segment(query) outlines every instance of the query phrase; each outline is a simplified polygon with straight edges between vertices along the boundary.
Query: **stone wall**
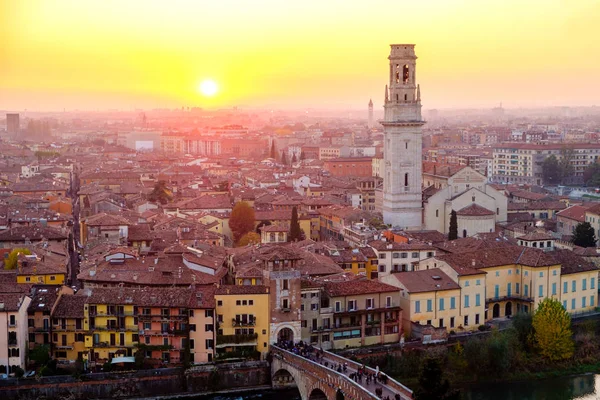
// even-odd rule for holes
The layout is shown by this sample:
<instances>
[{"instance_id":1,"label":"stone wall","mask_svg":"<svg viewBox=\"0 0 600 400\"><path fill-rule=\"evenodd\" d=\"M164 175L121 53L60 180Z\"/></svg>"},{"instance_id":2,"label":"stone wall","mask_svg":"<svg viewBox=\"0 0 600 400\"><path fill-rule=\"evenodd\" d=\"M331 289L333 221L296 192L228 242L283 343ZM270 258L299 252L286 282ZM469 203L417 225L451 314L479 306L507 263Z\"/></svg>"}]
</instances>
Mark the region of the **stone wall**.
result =
<instances>
[{"instance_id":1,"label":"stone wall","mask_svg":"<svg viewBox=\"0 0 600 400\"><path fill-rule=\"evenodd\" d=\"M208 392L212 391L270 385L270 368L266 362L250 362L215 365L199 366L184 370L179 368L147 370L121 373L99 373L82 375L79 379L71 376L57 376L37 378L0 380L0 399L5 400L35 400L39 399L52 400L73 400L91 398L112 399Z\"/></svg>"}]
</instances>

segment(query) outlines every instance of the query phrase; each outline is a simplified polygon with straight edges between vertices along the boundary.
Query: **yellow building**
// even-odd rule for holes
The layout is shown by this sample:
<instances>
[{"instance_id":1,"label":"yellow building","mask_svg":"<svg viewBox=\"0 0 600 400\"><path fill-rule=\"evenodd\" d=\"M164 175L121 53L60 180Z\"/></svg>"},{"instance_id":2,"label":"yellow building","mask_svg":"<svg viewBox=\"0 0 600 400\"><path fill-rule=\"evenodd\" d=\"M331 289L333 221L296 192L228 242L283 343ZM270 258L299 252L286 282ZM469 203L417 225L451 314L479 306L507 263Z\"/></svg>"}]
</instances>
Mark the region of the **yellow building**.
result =
<instances>
[{"instance_id":1,"label":"yellow building","mask_svg":"<svg viewBox=\"0 0 600 400\"><path fill-rule=\"evenodd\" d=\"M78 295L82 295L87 297L84 307L84 315L85 345L90 367L101 365L115 357L126 356L133 356L139 340L139 331L137 317L133 300L124 295L120 295L121 288L95 288L81 290Z\"/></svg>"},{"instance_id":2,"label":"yellow building","mask_svg":"<svg viewBox=\"0 0 600 400\"><path fill-rule=\"evenodd\" d=\"M53 339L52 337L53 357L61 364L67 364L76 360L83 360L86 356L85 338L86 332L84 328L84 309L86 297L70 294L61 294L51 312Z\"/></svg>"},{"instance_id":3,"label":"yellow building","mask_svg":"<svg viewBox=\"0 0 600 400\"><path fill-rule=\"evenodd\" d=\"M17 269L17 284L24 284L62 285L64 284L67 271L65 265L59 265L55 263L46 262L35 255L20 255L19 257Z\"/></svg>"},{"instance_id":4,"label":"yellow building","mask_svg":"<svg viewBox=\"0 0 600 400\"><path fill-rule=\"evenodd\" d=\"M561 263L560 274L560 284L558 289L560 300L564 308L571 313L577 313L590 311L594 310L597 305L598 283L598 267L594 264L568 250L556 250L550 254Z\"/></svg>"},{"instance_id":5,"label":"yellow building","mask_svg":"<svg viewBox=\"0 0 600 400\"><path fill-rule=\"evenodd\" d=\"M429 326L436 328L443 328L447 331L464 331L475 330L484 322L485 302L484 304L485 288L484 274L480 273L473 276L462 276L460 285L440 269L435 268L417 271L394 273L380 279L400 289L400 305L403 311L403 326L408 335L413 333L414 324Z\"/></svg>"},{"instance_id":6,"label":"yellow building","mask_svg":"<svg viewBox=\"0 0 600 400\"><path fill-rule=\"evenodd\" d=\"M269 290L268 286L248 285L225 285L218 288L215 295L217 320L216 358L246 358L255 356L254 352L259 352L262 359L269 351L270 304L269 299Z\"/></svg>"}]
</instances>

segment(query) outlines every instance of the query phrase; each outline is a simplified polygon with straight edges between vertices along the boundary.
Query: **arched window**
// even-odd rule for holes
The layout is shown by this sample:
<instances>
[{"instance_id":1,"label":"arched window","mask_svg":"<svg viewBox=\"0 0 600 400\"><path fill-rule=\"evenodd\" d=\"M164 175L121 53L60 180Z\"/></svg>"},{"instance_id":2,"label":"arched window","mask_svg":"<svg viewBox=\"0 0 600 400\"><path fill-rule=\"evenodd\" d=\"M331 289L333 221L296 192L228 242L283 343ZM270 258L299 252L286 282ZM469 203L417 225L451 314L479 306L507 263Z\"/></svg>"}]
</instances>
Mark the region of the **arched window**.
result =
<instances>
[{"instance_id":1,"label":"arched window","mask_svg":"<svg viewBox=\"0 0 600 400\"><path fill-rule=\"evenodd\" d=\"M407 98L407 94L404 95L404 100L407 101L408 99Z\"/></svg>"},{"instance_id":2,"label":"arched window","mask_svg":"<svg viewBox=\"0 0 600 400\"><path fill-rule=\"evenodd\" d=\"M408 173L405 173L404 178L404 186L407 187L408 187L409 183L408 185L408 175L409 177Z\"/></svg>"},{"instance_id":3,"label":"arched window","mask_svg":"<svg viewBox=\"0 0 600 400\"><path fill-rule=\"evenodd\" d=\"M467 236L467 230L465 229L463 229L463 238L466 238Z\"/></svg>"},{"instance_id":4,"label":"arched window","mask_svg":"<svg viewBox=\"0 0 600 400\"><path fill-rule=\"evenodd\" d=\"M399 66L400 68L399 64L396 64L396 74L395 72L396 83L399 83L400 81L400 75Z\"/></svg>"},{"instance_id":5,"label":"arched window","mask_svg":"<svg viewBox=\"0 0 600 400\"><path fill-rule=\"evenodd\" d=\"M409 79L409 70L408 65L404 65L403 68L403 83L406 84L408 83Z\"/></svg>"}]
</instances>

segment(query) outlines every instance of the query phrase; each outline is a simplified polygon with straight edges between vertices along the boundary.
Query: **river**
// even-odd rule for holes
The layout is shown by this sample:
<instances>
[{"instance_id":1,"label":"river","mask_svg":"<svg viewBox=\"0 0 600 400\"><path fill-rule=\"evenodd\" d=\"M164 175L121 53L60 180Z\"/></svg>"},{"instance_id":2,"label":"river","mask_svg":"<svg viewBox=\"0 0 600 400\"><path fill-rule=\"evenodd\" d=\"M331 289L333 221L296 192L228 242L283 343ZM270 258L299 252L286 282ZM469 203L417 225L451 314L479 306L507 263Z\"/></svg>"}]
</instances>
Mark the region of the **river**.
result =
<instances>
[{"instance_id":1,"label":"river","mask_svg":"<svg viewBox=\"0 0 600 400\"><path fill-rule=\"evenodd\" d=\"M582 400L595 400L600 399L600 375L587 374L585 375L558 377L549 379L520 382L480 385L476 385L463 390L463 400L571 400L575 399Z\"/></svg>"}]
</instances>

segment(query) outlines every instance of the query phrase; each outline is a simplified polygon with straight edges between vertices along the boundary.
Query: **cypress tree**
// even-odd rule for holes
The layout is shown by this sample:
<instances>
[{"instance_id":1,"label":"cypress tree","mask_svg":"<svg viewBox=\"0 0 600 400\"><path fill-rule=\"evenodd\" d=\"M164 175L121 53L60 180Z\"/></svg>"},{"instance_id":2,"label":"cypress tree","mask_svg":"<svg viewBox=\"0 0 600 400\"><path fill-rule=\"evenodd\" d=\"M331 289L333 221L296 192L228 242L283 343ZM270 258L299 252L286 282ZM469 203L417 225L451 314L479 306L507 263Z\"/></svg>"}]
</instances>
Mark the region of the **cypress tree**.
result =
<instances>
[{"instance_id":1,"label":"cypress tree","mask_svg":"<svg viewBox=\"0 0 600 400\"><path fill-rule=\"evenodd\" d=\"M450 220L448 238L449 240L453 240L458 238L458 232L457 215L455 210L452 210Z\"/></svg>"},{"instance_id":2,"label":"cypress tree","mask_svg":"<svg viewBox=\"0 0 600 400\"><path fill-rule=\"evenodd\" d=\"M302 231L300 227L299 222L297 208L295 205L292 209L292 214L291 219L290 230L288 236L288 241L290 242L294 242L300 240L302 240Z\"/></svg>"}]
</instances>

